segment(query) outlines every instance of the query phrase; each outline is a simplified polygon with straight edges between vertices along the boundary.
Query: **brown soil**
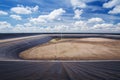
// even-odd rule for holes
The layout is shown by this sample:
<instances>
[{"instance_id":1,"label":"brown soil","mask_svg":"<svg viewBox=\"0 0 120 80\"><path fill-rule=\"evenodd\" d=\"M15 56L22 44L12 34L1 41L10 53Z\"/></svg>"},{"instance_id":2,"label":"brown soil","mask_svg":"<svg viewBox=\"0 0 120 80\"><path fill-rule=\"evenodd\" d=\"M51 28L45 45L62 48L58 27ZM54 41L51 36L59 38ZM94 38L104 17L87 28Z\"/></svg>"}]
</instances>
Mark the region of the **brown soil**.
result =
<instances>
[{"instance_id":1,"label":"brown soil","mask_svg":"<svg viewBox=\"0 0 120 80\"><path fill-rule=\"evenodd\" d=\"M116 40L103 38L78 38L80 39L76 38L72 39L73 38L70 38L66 39L54 39L47 43L42 45L39 45L35 47L29 49L25 51L21 52L19 56L24 59L28 59L43 60L114 60L112 59L117 60L119 60L120 58L120 40Z\"/></svg>"}]
</instances>

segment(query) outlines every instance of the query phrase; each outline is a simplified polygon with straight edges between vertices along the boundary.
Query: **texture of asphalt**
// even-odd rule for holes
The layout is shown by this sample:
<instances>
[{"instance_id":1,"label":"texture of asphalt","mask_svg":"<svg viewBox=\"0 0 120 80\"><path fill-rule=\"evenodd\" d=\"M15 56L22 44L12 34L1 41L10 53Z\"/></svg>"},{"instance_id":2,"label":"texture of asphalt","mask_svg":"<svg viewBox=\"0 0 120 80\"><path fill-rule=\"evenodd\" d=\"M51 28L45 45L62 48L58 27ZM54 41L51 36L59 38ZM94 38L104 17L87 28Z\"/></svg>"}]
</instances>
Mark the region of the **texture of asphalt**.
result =
<instances>
[{"instance_id":1,"label":"texture of asphalt","mask_svg":"<svg viewBox=\"0 0 120 80\"><path fill-rule=\"evenodd\" d=\"M120 61L112 61L104 62L106 61L100 62L38 62L40 61L36 62L18 61L11 61L3 62L5 61L0 61L0 80L120 80Z\"/></svg>"},{"instance_id":2,"label":"texture of asphalt","mask_svg":"<svg viewBox=\"0 0 120 80\"><path fill-rule=\"evenodd\" d=\"M43 61L27 60L23 60L18 57L18 55L20 52L32 47L33 47L39 44L42 44L50 40L54 37L60 37L61 33L60 35L48 35L50 36L42 35L34 37L26 38L15 40L4 42L0 42L0 80L120 80L120 61L82 61L78 62L80 61L75 62L71 61L67 62L68 61ZM111 38L120 39L120 35L99 35L93 34L88 35L82 34L83 35L77 34L76 36L75 34L74 37L104 37ZM74 36L71 34L67 35L62 34L64 38L65 37L68 37Z\"/></svg>"}]
</instances>

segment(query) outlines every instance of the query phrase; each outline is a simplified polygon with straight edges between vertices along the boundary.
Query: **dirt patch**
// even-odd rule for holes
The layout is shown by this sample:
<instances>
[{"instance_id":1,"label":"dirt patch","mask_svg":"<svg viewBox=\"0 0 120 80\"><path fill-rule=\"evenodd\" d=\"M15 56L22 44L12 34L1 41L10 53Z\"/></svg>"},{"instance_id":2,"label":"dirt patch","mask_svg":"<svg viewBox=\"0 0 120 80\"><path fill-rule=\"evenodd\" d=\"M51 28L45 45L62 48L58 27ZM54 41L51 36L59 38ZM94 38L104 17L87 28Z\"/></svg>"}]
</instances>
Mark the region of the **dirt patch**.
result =
<instances>
[{"instance_id":1,"label":"dirt patch","mask_svg":"<svg viewBox=\"0 0 120 80\"><path fill-rule=\"evenodd\" d=\"M70 38L66 39L54 39L49 42L45 44L34 47L25 51L21 52L19 56L24 59L28 59L43 60L107 60L120 59L120 40L116 40L103 38Z\"/></svg>"}]
</instances>

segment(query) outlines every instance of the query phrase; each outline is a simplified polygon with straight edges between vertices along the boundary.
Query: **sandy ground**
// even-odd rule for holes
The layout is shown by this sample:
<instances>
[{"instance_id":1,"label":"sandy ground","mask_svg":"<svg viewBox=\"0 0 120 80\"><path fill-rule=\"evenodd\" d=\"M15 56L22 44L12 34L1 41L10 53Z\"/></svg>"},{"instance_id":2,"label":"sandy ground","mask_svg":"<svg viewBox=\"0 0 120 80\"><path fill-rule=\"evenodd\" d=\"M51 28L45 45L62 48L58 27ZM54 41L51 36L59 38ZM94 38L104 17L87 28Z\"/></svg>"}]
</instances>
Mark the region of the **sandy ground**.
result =
<instances>
[{"instance_id":1,"label":"sandy ground","mask_svg":"<svg viewBox=\"0 0 120 80\"><path fill-rule=\"evenodd\" d=\"M29 49L25 51L21 52L19 56L24 59L28 59L45 60L114 60L112 59L116 60L120 60L120 40L116 40L104 38L75 38L71 39L73 38L69 38L67 39L54 39L47 43L42 45L39 45L35 47Z\"/></svg>"}]
</instances>

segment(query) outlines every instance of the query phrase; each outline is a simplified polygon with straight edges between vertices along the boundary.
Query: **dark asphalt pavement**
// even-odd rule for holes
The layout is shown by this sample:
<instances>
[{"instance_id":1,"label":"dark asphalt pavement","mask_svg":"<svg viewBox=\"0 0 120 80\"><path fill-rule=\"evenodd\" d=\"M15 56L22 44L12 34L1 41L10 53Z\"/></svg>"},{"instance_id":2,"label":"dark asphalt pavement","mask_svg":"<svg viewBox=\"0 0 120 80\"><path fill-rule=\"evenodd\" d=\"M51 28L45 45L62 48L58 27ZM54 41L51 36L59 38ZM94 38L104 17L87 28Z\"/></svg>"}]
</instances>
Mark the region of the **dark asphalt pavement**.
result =
<instances>
[{"instance_id":1,"label":"dark asphalt pavement","mask_svg":"<svg viewBox=\"0 0 120 80\"><path fill-rule=\"evenodd\" d=\"M5 61L7 62L1 61L0 64L0 80L120 80L120 61L96 62L38 62L40 61L36 62L18 61Z\"/></svg>"}]
</instances>

